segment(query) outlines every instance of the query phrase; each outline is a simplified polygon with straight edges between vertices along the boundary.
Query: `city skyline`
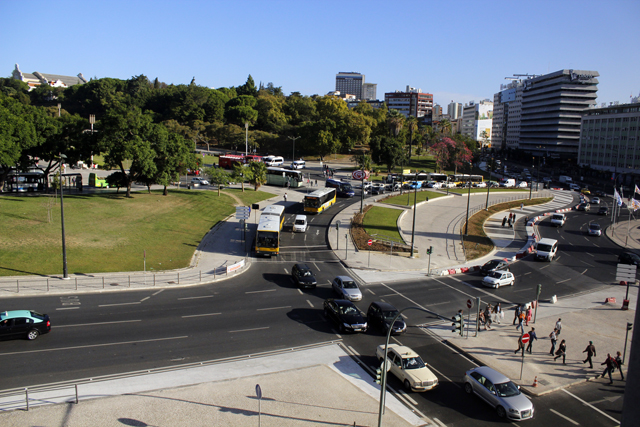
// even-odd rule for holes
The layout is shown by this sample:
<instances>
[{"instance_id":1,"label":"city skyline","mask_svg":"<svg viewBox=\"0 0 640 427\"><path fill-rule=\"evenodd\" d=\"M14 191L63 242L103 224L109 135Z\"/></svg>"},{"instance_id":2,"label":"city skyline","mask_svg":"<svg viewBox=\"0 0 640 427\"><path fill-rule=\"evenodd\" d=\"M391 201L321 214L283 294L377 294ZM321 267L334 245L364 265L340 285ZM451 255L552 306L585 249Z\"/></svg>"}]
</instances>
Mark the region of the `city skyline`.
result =
<instances>
[{"instance_id":1,"label":"city skyline","mask_svg":"<svg viewBox=\"0 0 640 427\"><path fill-rule=\"evenodd\" d=\"M70 0L58 2L54 9L46 2L34 0L27 13L18 3L4 2L0 4L0 21L6 37L12 34L11 41L0 46L0 76L9 78L17 62L23 72L39 72L72 76L82 73L87 79L108 77L126 79L142 74L169 84L189 84L194 77L196 84L214 88L243 85L250 74L255 81L282 87L284 93L299 92L305 95L323 95L335 89L335 75L341 72L356 72L366 75L366 82L377 83L377 99L384 99L384 93L402 91L408 85L434 95L434 102L446 107L451 101L462 103L492 98L513 74L545 74L564 69L591 70L600 72L597 105L618 101L623 103L640 94L640 76L631 71L639 69L640 59L632 53L633 40L640 40L640 28L633 22L640 11L639 2L620 0L604 4L593 1L555 3L544 0L531 10L512 7L512 3L456 1L446 3L410 1L386 2L323 2L259 1L219 2L189 1L180 3L143 1L131 3L118 0L106 3L84 3ZM424 40L402 37L409 28L416 28L416 34L424 34ZM353 22L338 17L355 17ZM361 22L378 24L364 27Z\"/></svg>"}]
</instances>

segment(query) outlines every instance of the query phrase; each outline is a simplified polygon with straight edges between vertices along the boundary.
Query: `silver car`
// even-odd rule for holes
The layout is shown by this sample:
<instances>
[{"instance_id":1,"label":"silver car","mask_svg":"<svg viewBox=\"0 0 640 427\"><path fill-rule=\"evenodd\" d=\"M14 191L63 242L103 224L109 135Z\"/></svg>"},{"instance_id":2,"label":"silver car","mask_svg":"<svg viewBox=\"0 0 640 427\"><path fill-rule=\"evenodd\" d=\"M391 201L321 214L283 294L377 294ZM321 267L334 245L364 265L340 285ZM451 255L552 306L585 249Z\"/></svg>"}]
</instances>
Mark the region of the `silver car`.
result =
<instances>
[{"instance_id":1,"label":"silver car","mask_svg":"<svg viewBox=\"0 0 640 427\"><path fill-rule=\"evenodd\" d=\"M347 276L338 276L333 280L332 285L333 290L341 297L348 300L353 301L358 301L362 300L362 294L357 283L351 278Z\"/></svg>"},{"instance_id":2,"label":"silver car","mask_svg":"<svg viewBox=\"0 0 640 427\"><path fill-rule=\"evenodd\" d=\"M464 389L469 394L475 393L482 399L496 409L499 417L517 421L533 418L534 408L532 402L520 391L520 387L515 384L507 377L491 368L486 366L482 366L467 371L464 378Z\"/></svg>"}]
</instances>

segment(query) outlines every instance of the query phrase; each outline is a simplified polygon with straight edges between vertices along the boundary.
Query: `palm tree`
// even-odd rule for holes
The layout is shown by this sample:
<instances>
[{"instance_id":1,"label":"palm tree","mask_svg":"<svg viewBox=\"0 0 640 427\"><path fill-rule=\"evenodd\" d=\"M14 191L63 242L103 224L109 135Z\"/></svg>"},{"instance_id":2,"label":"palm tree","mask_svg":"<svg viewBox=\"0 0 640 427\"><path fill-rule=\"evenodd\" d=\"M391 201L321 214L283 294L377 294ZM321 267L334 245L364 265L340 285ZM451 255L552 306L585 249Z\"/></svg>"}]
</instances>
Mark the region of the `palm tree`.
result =
<instances>
[{"instance_id":1,"label":"palm tree","mask_svg":"<svg viewBox=\"0 0 640 427\"><path fill-rule=\"evenodd\" d=\"M411 159L412 151L413 139L413 135L414 131L418 128L418 121L416 117L412 116L409 116L406 121L407 127L410 133L409 148L409 162Z\"/></svg>"},{"instance_id":2,"label":"palm tree","mask_svg":"<svg viewBox=\"0 0 640 427\"><path fill-rule=\"evenodd\" d=\"M389 125L390 131L391 136L397 137L403 127L405 121L405 117L397 110L393 109L389 109L389 113L387 117L387 121Z\"/></svg>"},{"instance_id":3,"label":"palm tree","mask_svg":"<svg viewBox=\"0 0 640 427\"><path fill-rule=\"evenodd\" d=\"M439 128L440 132L444 135L451 135L452 125L449 119L443 119L439 124Z\"/></svg>"}]
</instances>

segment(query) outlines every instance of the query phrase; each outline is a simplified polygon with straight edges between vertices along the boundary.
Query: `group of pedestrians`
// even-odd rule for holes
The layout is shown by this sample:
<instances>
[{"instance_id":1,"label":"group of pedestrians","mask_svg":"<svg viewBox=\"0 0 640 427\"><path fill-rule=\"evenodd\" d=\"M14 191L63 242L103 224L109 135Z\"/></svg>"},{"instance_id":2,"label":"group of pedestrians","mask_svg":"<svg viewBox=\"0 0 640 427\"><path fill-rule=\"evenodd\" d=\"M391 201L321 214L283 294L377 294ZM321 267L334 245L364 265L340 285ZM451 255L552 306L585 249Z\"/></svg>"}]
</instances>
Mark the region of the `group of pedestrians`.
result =
<instances>
[{"instance_id":1,"label":"group of pedestrians","mask_svg":"<svg viewBox=\"0 0 640 427\"><path fill-rule=\"evenodd\" d=\"M494 307L489 303L484 310L480 312L480 318L479 316L480 324L483 326L484 330L491 329L491 326L494 321L499 324L501 323L500 321L504 316L504 314L501 307L501 303L497 303Z\"/></svg>"},{"instance_id":2,"label":"group of pedestrians","mask_svg":"<svg viewBox=\"0 0 640 427\"><path fill-rule=\"evenodd\" d=\"M512 228L516 221L516 217L515 213L511 213L510 211L509 215L504 217L502 221L502 227L504 227L507 223L509 227Z\"/></svg>"},{"instance_id":3,"label":"group of pedestrians","mask_svg":"<svg viewBox=\"0 0 640 427\"><path fill-rule=\"evenodd\" d=\"M616 357L614 357L608 352L607 357L601 365L606 365L601 375L602 379L607 374L612 385L613 383L612 373L619 369L622 381L624 379L624 375L622 369L622 364L623 364L621 352L617 350ZM593 369L593 363L592 358L597 356L595 347L592 341L589 341L589 344L582 353L587 353L587 356L585 360L583 360L583 364L589 362L590 368Z\"/></svg>"},{"instance_id":4,"label":"group of pedestrians","mask_svg":"<svg viewBox=\"0 0 640 427\"><path fill-rule=\"evenodd\" d=\"M323 176L326 177L331 178L334 176L335 172L335 170L330 168L329 167L327 164L323 164L322 166L323 172Z\"/></svg>"},{"instance_id":5,"label":"group of pedestrians","mask_svg":"<svg viewBox=\"0 0 640 427\"><path fill-rule=\"evenodd\" d=\"M517 322L516 330L520 329L523 334L524 332L524 326L528 327L528 323L532 320L532 310L531 306L518 305L515 310L513 324L514 326Z\"/></svg>"}]
</instances>

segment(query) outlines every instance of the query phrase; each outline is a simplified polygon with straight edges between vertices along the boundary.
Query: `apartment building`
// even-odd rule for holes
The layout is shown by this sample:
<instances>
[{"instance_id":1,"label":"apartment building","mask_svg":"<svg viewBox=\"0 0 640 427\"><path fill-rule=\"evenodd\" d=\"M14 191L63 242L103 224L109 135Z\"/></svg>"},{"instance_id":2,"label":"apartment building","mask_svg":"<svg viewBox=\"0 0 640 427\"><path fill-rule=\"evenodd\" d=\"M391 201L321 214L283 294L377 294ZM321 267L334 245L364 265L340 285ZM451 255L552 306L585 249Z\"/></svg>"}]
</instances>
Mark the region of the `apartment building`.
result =
<instances>
[{"instance_id":1,"label":"apartment building","mask_svg":"<svg viewBox=\"0 0 640 427\"><path fill-rule=\"evenodd\" d=\"M417 89L406 85L406 92L397 91L389 93L385 93L385 102L389 109L393 109L398 111L406 117L413 116L418 118L422 118L426 116L431 117L432 115L433 103L433 95L428 93L423 93L421 89Z\"/></svg>"}]
</instances>

